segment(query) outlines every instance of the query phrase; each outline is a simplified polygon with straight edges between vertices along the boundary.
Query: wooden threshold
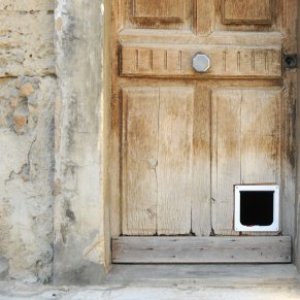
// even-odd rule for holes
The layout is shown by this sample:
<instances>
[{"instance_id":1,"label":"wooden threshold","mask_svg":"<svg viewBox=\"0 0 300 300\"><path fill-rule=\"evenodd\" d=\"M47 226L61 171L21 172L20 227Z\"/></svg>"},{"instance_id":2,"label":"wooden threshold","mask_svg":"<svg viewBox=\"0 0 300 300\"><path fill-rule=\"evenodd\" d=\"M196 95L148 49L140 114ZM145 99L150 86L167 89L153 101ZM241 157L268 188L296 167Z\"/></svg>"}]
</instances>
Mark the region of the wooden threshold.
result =
<instances>
[{"instance_id":1,"label":"wooden threshold","mask_svg":"<svg viewBox=\"0 0 300 300\"><path fill-rule=\"evenodd\" d=\"M291 263L291 236L278 236L226 237L127 237L112 238L112 263L145 263L149 264L172 263Z\"/></svg>"}]
</instances>

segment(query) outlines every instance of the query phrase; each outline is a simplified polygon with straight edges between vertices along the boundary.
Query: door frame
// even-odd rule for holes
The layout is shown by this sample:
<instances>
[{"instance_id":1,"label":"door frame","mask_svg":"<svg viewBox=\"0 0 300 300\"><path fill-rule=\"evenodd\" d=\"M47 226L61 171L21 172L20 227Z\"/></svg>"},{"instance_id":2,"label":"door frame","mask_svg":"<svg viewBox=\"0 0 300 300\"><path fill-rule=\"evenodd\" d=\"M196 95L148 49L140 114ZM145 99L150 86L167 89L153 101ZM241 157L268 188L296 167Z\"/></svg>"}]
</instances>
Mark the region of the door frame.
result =
<instances>
[{"instance_id":1,"label":"door frame","mask_svg":"<svg viewBox=\"0 0 300 300\"><path fill-rule=\"evenodd\" d=\"M296 154L297 163L296 172L296 203L295 212L296 216L295 221L295 227L296 231L295 238L294 261L300 273L300 89L300 66L298 63L298 84L297 82L298 91L295 116L296 120L296 150L295 148ZM300 52L300 19L299 21L300 15L300 6L298 3L298 24L297 28L298 46L298 62L299 64Z\"/></svg>"},{"instance_id":2,"label":"door frame","mask_svg":"<svg viewBox=\"0 0 300 300\"><path fill-rule=\"evenodd\" d=\"M121 233L121 228L120 223L121 225L121 220L120 207L118 207L118 205L121 206L120 201L121 203L120 197L121 197L120 193L116 192L113 197L110 195L110 200L111 209L110 207L111 214L110 212L110 217L113 222L111 222L111 228L110 226L112 238L114 238L119 235L120 231ZM110 184L111 188L116 185L117 180L116 182ZM117 168L115 168L115 169L111 175L114 174L116 174L117 170ZM109 35L114 35L114 33L108 32L106 33ZM107 26L110 30L110 24L107 24ZM120 229L119 230L117 229L118 225ZM117 224L117 226L112 225L114 224ZM112 178L115 176L109 176ZM109 88L111 87L106 87Z\"/></svg>"},{"instance_id":3,"label":"door frame","mask_svg":"<svg viewBox=\"0 0 300 300\"><path fill-rule=\"evenodd\" d=\"M298 76L298 91L297 104L296 127L296 155L297 161L296 174L296 186L295 209L295 233L294 240L292 240L292 262L296 264L300 273L300 155L297 155L300 151L300 118L298 114L300 113L300 76ZM111 239L117 236L113 233L116 232L115 227L111 225L114 222L121 223L120 206L118 210L115 209L117 204L112 198L110 181L111 175L109 171L110 162L114 159L108 154L105 160L103 160L107 165L105 169L107 170L106 176L108 176L107 186L104 186L108 193L107 196L109 200L107 207L104 202L104 206L108 208L108 214L104 216L104 224L110 224L109 233L106 230L106 238L107 244L104 252L105 264L109 269L112 263L111 259L112 255ZM107 63L104 66L104 78L103 76L105 90L104 91L104 102L109 106L111 98L111 83L110 79L112 74L111 66L110 62L111 58L111 18L110 20L112 3L109 0L104 0L105 12L104 19L105 17L104 30L105 40L104 49L104 59ZM103 144L108 146L109 150L111 146L104 137ZM106 107L105 112L111 114L110 108ZM298 17L298 23L299 35L300 33L300 21ZM298 39L299 46L298 51L300 54L300 35ZM300 16L300 5L298 5L298 16ZM121 207L121 199L119 198L118 203ZM106 119L110 121L110 116L106 116ZM110 126L109 121L106 126ZM105 202L106 197L104 197ZM103 117L105 119L104 114Z\"/></svg>"},{"instance_id":4,"label":"door frame","mask_svg":"<svg viewBox=\"0 0 300 300\"><path fill-rule=\"evenodd\" d=\"M89 216L76 220L76 228L71 221L66 219L66 208L60 206L64 197L65 179L64 170L60 163L71 153L71 149L64 146L69 143L68 128L64 123L68 117L65 112L65 106L69 109L72 103L71 91L75 90L77 85L82 86L82 83L70 80L69 74L65 73L64 68L73 69L68 65L70 59L64 60L78 51L77 57L85 58L86 41L77 39L71 40L74 30L72 22L76 20L79 27L85 27L86 17L92 14L93 5L83 5L82 10L75 10L72 3L67 4L65 0L58 0L55 15L56 52L58 58L56 63L59 88L59 95L56 107L56 145L55 156L57 169L55 176L55 205L54 218L56 239L54 243L55 259L54 264L54 272L68 273L78 269L81 265L91 269L91 275L94 268L87 264L87 260L95 262L100 270L103 263L107 271L111 267L111 222L112 200L109 195L110 177L109 169L112 158L109 151L110 143L110 99L111 95L110 80L110 27L110 8L111 0L104 0L99 4L102 8L94 12L100 15L102 25L90 22L94 32L98 32L100 37L95 38L92 42L95 51L101 51L103 59L95 62L92 68L93 74L101 73L98 91L93 91L91 95L98 98L98 114L100 122L98 118L98 149L97 154L100 160L99 173L87 171L89 176L98 176L99 180L98 203L96 208L99 218L100 229L95 226L86 227ZM70 269L58 270L55 266L60 264L60 268L65 268L65 261L69 261L69 247L63 240L61 231L64 226L68 227L69 233L68 237L70 246L82 249L83 234L94 236L98 229L98 236L94 239L84 240L86 248L73 257ZM298 216L296 226L298 237L295 244L299 246L294 251L297 264L300 271L300 219ZM80 212L79 206L80 202L78 197L70 200L70 206L75 214ZM298 133L297 154L300 150L300 125L299 108L297 114L297 127ZM80 112L74 111L74 119L78 116L90 118L90 114L86 111ZM89 146L80 142L82 152L91 153ZM297 217L300 213L300 197L297 197L298 208L295 212ZM77 233L77 227L84 227L85 233ZM298 170L300 169L300 160L298 155ZM299 195L300 187L298 183L297 196ZM297 101L300 108L300 94ZM297 177L297 182L300 181L299 171ZM80 65L84 68L84 58ZM80 183L81 187L85 189L84 183ZM66 27L61 29L63 23ZM62 42L67 41L67 46ZM97 258L92 257L92 253ZM298 84L300 88L300 79Z\"/></svg>"}]
</instances>

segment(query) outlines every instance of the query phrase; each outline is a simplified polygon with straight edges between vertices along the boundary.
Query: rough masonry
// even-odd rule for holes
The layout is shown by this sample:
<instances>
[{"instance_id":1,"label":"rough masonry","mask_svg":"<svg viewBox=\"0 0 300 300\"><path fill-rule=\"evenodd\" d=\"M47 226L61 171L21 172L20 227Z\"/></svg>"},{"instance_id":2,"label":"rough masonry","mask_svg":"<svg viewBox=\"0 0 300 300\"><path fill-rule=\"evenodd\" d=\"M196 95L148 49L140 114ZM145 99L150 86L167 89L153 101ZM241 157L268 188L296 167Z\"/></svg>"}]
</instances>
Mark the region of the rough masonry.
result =
<instances>
[{"instance_id":1,"label":"rough masonry","mask_svg":"<svg viewBox=\"0 0 300 300\"><path fill-rule=\"evenodd\" d=\"M9 273L11 277L20 277L32 281L48 282L52 275L53 245L53 197L52 186L54 171L54 109L57 87L55 71L54 36L54 1L40 1L32 0L14 1L2 0L0 4L0 148L1 161L0 168L0 189L1 193L0 208L0 254L9 260Z\"/></svg>"},{"instance_id":2,"label":"rough masonry","mask_svg":"<svg viewBox=\"0 0 300 300\"><path fill-rule=\"evenodd\" d=\"M0 8L0 154L3 159L0 166L0 188L1 192L0 211L0 254L9 261L9 277L24 279L28 281L84 283L99 282L102 277L103 228L102 224L101 179L101 145L99 137L101 133L102 66L103 6L102 1L28 0L1 0Z\"/></svg>"}]
</instances>

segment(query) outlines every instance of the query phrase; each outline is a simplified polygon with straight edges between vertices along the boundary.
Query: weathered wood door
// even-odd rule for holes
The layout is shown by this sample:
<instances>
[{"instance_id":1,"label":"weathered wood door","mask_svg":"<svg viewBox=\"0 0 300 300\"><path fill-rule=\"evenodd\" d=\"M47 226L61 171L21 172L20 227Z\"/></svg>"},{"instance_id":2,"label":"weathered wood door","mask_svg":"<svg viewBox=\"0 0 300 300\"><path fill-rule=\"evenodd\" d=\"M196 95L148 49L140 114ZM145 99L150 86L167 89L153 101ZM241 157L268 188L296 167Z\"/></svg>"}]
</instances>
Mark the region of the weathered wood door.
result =
<instances>
[{"instance_id":1,"label":"weathered wood door","mask_svg":"<svg viewBox=\"0 0 300 300\"><path fill-rule=\"evenodd\" d=\"M111 17L112 89L112 123L111 216L113 240L113 262L273 262L290 260L290 238L282 236L294 236L295 189L294 174L294 126L296 87L296 70L291 68L291 59L284 56L296 53L296 0L113 0ZM281 185L281 231L276 236L258 237L243 237L244 233L233 231L233 185L238 184L256 184L269 183ZM193 58L198 52L209 56L211 67L201 74L193 69ZM245 253L251 248L251 254L237 255L234 247ZM171 239L164 236L178 236ZM276 249L270 254L270 247Z\"/></svg>"}]
</instances>

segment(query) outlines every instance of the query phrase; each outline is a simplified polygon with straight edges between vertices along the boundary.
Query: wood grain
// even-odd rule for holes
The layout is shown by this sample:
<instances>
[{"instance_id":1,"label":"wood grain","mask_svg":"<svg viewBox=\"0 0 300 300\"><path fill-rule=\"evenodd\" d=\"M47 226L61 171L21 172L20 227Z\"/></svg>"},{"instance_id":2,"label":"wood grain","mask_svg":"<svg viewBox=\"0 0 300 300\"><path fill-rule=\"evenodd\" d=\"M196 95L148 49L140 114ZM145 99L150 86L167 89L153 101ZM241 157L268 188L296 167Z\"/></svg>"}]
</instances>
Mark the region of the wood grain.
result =
<instances>
[{"instance_id":1,"label":"wood grain","mask_svg":"<svg viewBox=\"0 0 300 300\"><path fill-rule=\"evenodd\" d=\"M212 147L213 151L212 170L212 226L216 234L235 234L232 232L233 224L233 215L234 207L233 188L235 184L258 184L265 183L280 184L281 166L280 167L281 157L280 151L281 139L281 90L277 88L267 89L222 89L214 90L212 94L212 128L213 142Z\"/></svg>"},{"instance_id":2,"label":"wood grain","mask_svg":"<svg viewBox=\"0 0 300 300\"><path fill-rule=\"evenodd\" d=\"M112 68L111 200L112 231L114 235L190 235L203 236L214 239L211 235L239 235L233 229L233 185L237 183L278 183L281 189L281 212L283 233L294 237L295 181L295 157L294 109L296 94L296 72L282 67L282 53L296 53L296 25L297 0L162 0L111 0L112 10L111 44ZM206 74L197 74L192 67L192 58L197 52L206 53L213 64ZM218 244L213 244L215 257L223 253ZM220 255L220 261L229 259ZM179 248L184 246L174 243Z\"/></svg>"},{"instance_id":3,"label":"wood grain","mask_svg":"<svg viewBox=\"0 0 300 300\"><path fill-rule=\"evenodd\" d=\"M293 70L286 73L284 77L284 88L282 92L281 119L282 117L282 139L280 144L281 148L281 186L284 187L281 191L282 200L281 205L282 213L281 211L282 231L285 233L294 236L296 228L295 227L295 220L296 214L290 213L295 210L296 204L296 200L294 196L296 192L295 180L296 176L296 159L297 153L295 149L295 141L296 135L295 128L297 92L298 87L296 82L297 78L297 70Z\"/></svg>"},{"instance_id":4,"label":"wood grain","mask_svg":"<svg viewBox=\"0 0 300 300\"><path fill-rule=\"evenodd\" d=\"M234 234L233 227L233 216L234 212L233 199L233 189L234 185L240 182L240 154L241 150L240 137L241 116L240 113L241 91L232 89L221 89L212 91L212 227L215 234L225 234L229 235Z\"/></svg>"},{"instance_id":5,"label":"wood grain","mask_svg":"<svg viewBox=\"0 0 300 300\"><path fill-rule=\"evenodd\" d=\"M148 18L152 19L154 18L166 20L178 20L178 22L183 22L186 1L178 0L154 0L150 1L146 0L132 0L132 16L136 18Z\"/></svg>"},{"instance_id":6,"label":"wood grain","mask_svg":"<svg viewBox=\"0 0 300 300\"><path fill-rule=\"evenodd\" d=\"M193 189L192 206L192 233L198 236L209 236L211 233L211 176L207 176L211 173L211 135L210 128L211 112L210 89L202 86L196 89L196 97L194 103L194 114L193 157L193 181L192 185Z\"/></svg>"},{"instance_id":7,"label":"wood grain","mask_svg":"<svg viewBox=\"0 0 300 300\"><path fill-rule=\"evenodd\" d=\"M189 234L191 230L192 195L193 157L193 120L194 88L160 88L160 95L159 139L158 169L157 178L159 185L158 208L158 234L168 235L185 234Z\"/></svg>"},{"instance_id":8,"label":"wood grain","mask_svg":"<svg viewBox=\"0 0 300 300\"><path fill-rule=\"evenodd\" d=\"M239 77L280 78L282 73L281 66L281 49L276 47L245 47L212 45L186 45L180 44L174 45L150 44L146 45L134 44L124 44L122 47L122 63L121 76L164 77L170 78L174 77L191 78L206 77ZM207 72L203 74L196 73L192 66L192 59L196 53L205 53L211 58L211 69Z\"/></svg>"},{"instance_id":9,"label":"wood grain","mask_svg":"<svg viewBox=\"0 0 300 300\"><path fill-rule=\"evenodd\" d=\"M257 24L255 25L264 24L272 24L272 5L271 0L223 0L223 12L222 10L224 24Z\"/></svg>"},{"instance_id":10,"label":"wood grain","mask_svg":"<svg viewBox=\"0 0 300 300\"><path fill-rule=\"evenodd\" d=\"M244 91L241 106L241 179L241 183L249 184L250 183L275 183L280 184L280 163L281 159L280 155L281 135L281 89L265 90L252 90Z\"/></svg>"},{"instance_id":11,"label":"wood grain","mask_svg":"<svg viewBox=\"0 0 300 300\"><path fill-rule=\"evenodd\" d=\"M197 9L194 10L195 15L194 15L196 26L195 24L196 31L198 34L205 35L210 34L213 29L214 9L214 5L213 1L201 0L196 0L197 1L196 3Z\"/></svg>"},{"instance_id":12,"label":"wood grain","mask_svg":"<svg viewBox=\"0 0 300 300\"><path fill-rule=\"evenodd\" d=\"M123 89L123 128L124 132L123 137L123 179L122 201L123 205L123 234L127 234L152 235L156 233L158 187L156 170L158 155L158 131L159 89L143 88L135 89L133 88Z\"/></svg>"},{"instance_id":13,"label":"wood grain","mask_svg":"<svg viewBox=\"0 0 300 300\"><path fill-rule=\"evenodd\" d=\"M127 88L123 90L123 157L122 162L123 176L122 180L123 226L123 234L144 235L162 234L167 235L178 234L189 234L191 230L192 185L193 167L192 161L193 153L193 124L194 88L154 88L140 87L138 88Z\"/></svg>"},{"instance_id":14,"label":"wood grain","mask_svg":"<svg viewBox=\"0 0 300 300\"><path fill-rule=\"evenodd\" d=\"M206 237L202 238L192 237L120 237L112 240L113 257L112 258L113 263L152 263L150 264L161 263L291 263L291 237L287 236L275 236L273 237Z\"/></svg>"},{"instance_id":15,"label":"wood grain","mask_svg":"<svg viewBox=\"0 0 300 300\"><path fill-rule=\"evenodd\" d=\"M123 0L123 9L126 15L127 22L126 27L145 28L154 28L159 29L163 28L168 29L185 29L190 28L191 30L192 25L194 4L193 0Z\"/></svg>"}]
</instances>

